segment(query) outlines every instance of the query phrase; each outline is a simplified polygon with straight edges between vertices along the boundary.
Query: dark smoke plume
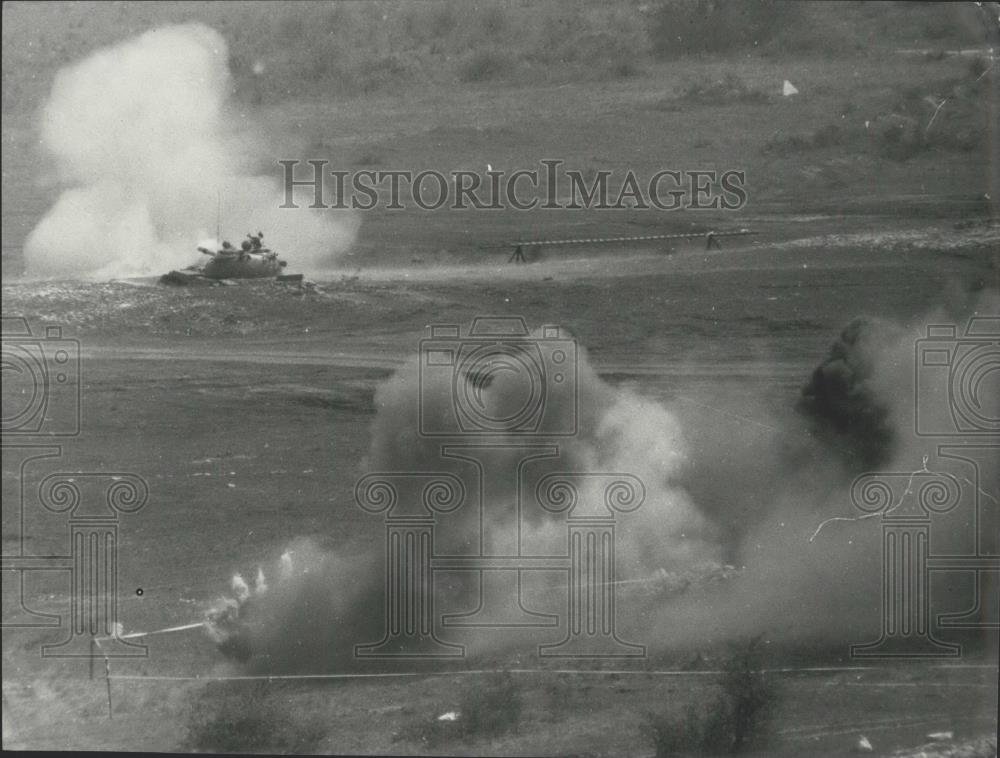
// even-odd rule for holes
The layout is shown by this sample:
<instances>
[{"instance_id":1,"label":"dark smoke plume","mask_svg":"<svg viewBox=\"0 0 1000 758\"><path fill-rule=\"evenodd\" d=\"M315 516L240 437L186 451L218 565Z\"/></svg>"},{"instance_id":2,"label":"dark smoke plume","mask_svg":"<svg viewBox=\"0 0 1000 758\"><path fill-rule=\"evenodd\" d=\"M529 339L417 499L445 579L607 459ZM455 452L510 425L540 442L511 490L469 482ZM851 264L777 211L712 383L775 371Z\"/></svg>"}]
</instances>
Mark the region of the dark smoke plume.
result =
<instances>
[{"instance_id":1,"label":"dark smoke plume","mask_svg":"<svg viewBox=\"0 0 1000 758\"><path fill-rule=\"evenodd\" d=\"M826 437L856 468L870 468L882 465L891 459L897 439L890 418L890 408L878 394L873 382L879 359L883 356L885 325L867 318L856 318L847 325L833 344L827 357L814 371L809 381L803 388L796 409L813 422L817 433Z\"/></svg>"}]
</instances>

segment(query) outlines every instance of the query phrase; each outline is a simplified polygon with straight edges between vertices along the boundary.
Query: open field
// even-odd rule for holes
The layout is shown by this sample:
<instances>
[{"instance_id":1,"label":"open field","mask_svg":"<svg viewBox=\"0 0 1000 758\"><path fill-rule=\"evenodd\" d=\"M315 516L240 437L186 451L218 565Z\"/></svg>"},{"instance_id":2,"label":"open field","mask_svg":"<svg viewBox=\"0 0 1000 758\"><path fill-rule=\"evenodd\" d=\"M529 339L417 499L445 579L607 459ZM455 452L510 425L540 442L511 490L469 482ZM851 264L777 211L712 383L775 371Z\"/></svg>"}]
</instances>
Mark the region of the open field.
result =
<instances>
[{"instance_id":1,"label":"open field","mask_svg":"<svg viewBox=\"0 0 1000 758\"><path fill-rule=\"evenodd\" d=\"M269 284L176 291L141 283L98 285L67 283L6 285L4 310L43 323L61 323L82 342L83 435L66 447L65 462L80 470L139 471L151 486L150 504L121 527L122 616L129 630L159 629L194 621L222 593L233 570L253 571L247 556L267 565L296 537L313 534L326 549L357 540L378 550L382 525L353 505L353 483L364 470L376 388L415 346L427 324L444 318L466 323L476 313L524 315L530 322L561 322L577 335L608 382L633 384L663 402L762 395L775 413L788 409L811 368L846 318L856 313L908 321L939 299L942 279L977 288L994 276L990 244L947 231L957 248L945 253L908 240L894 249L858 243L834 254L817 243L763 244L707 254L699 249L629 256L633 269L625 273L594 257L477 272L412 280L390 272L323 284L324 293L298 296ZM698 702L712 675L518 674L528 703L517 736L423 745L412 728L459 704L454 694L467 680L447 677L272 683L263 700L293 703L297 713L323 727L316 749L340 752L451 752L608 755L639 751L643 709L654 702ZM841 755L864 733L882 753L921 742L928 732L949 730L966 737L989 733L995 712L995 654L970 653L964 661L984 668L937 668L912 661L866 669L779 675L785 694L770 755ZM206 684L192 681L114 680L115 719L107 722L102 678L87 680L87 663L58 665L37 658L37 645L59 634L4 630L6 745L169 750L181 748L190 701ZM113 674L193 677L230 671L201 631L150 638L150 658L141 662L113 661ZM843 645L824 650L785 644L773 664L854 666ZM32 552L59 551L66 526L57 517L32 529ZM27 602L34 610L56 612L65 602L65 589L42 581ZM692 653L681 649L647 661L642 668L676 670ZM502 658L493 665L534 669L534 661ZM718 423L742 426L756 419L729 419L721 409ZM250 682L233 682L229 695ZM5 614L15 599L5 593Z\"/></svg>"},{"instance_id":2,"label":"open field","mask_svg":"<svg viewBox=\"0 0 1000 758\"><path fill-rule=\"evenodd\" d=\"M897 4L813 3L745 49L678 51L654 23L659 3L481 4L375 2L363 5L88 4L4 9L3 316L27 319L37 336L53 325L79 348L80 434L66 438L3 436L3 747L17 749L463 755L656 756L653 718L711 711L729 685L729 646L755 637L764 647L757 663L775 700L748 755L849 756L865 737L876 756L996 756L998 631L933 627L940 639L963 644L961 658L854 660L849 649L880 634L879 523L833 524L815 546L810 538L827 516L855 515L847 491L865 467L851 447L864 429L827 437L796 410L807 382L852 319L864 316L896 340L874 347L897 437L886 464L913 478L932 445L912 433L914 342L933 324L996 315L1000 299L1000 175L996 163L997 74L970 4L956 22L945 5L901 16ZM157 275L84 280L26 277L25 241L63 189L60 165L41 154L37 117L59 68L105 45L165 22L209 23L228 41L233 90L224 118L257 149L245 158L255 173L280 179L277 161L321 159L348 170L516 171L553 158L589 176L608 169L613 195L627 169L644 178L663 168L746 172L747 204L738 211L377 209L350 213L354 242L305 273L315 286L260 281L184 287L161 286ZM532 329L556 323L576 340L587 381L582 415L598 419L592 453L603 466L647 465L650 508L692 510L652 557L620 549L619 631L648 647L643 658L616 660L542 659L534 644L560 641L569 626L564 617L526 642L506 629L470 634L467 660L345 662L334 653L374 639L383 629L382 575L387 523L356 504L356 483L387 460L426 466L400 391L411 389L421 339L433 324L468 324L483 316L521 316ZM71 589L64 572L32 571L21 588L7 558L67 553L67 517L43 510L36 494L52 471L140 476L150 490L143 510L120 517L117 572L118 617L128 634L200 624L264 566L273 602L256 596L263 618L285 599L300 618L260 639L244 629L220 642L199 626L150 636L146 658L95 660L41 657L40 647L65 638L64 628L15 628L25 611L69 618ZM507 263L516 240L634 236L743 229L755 232L706 250L705 238L529 248L526 266ZM969 578L934 575L934 611L967 611ZM280 578L286 557L320 555L314 596ZM996 523L997 472L988 459L979 486L987 534ZM4 364L4 419L25 395ZM61 445L60 456L27 462L24 445ZM467 611L460 590L441 590L438 610ZM983 615L996 614L995 582L980 589ZM697 578L700 539L715 573ZM648 588L653 570L683 587ZM529 599L549 602L545 587L525 586ZM934 538L971 522L959 513ZM297 251L274 245L295 272ZM974 544L995 556L995 537ZM780 95L787 78L800 94Z\"/></svg>"}]
</instances>

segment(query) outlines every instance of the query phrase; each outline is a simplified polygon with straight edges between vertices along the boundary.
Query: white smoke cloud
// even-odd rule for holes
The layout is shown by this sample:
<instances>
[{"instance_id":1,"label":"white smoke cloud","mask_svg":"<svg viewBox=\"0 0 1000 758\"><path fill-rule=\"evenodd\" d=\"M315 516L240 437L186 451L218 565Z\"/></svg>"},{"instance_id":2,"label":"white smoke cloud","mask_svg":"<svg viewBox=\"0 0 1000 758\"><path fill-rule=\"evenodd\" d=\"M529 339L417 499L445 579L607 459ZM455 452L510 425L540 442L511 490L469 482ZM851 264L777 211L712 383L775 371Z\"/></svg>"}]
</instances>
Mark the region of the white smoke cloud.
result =
<instances>
[{"instance_id":1,"label":"white smoke cloud","mask_svg":"<svg viewBox=\"0 0 1000 758\"><path fill-rule=\"evenodd\" d=\"M677 417L656 401L628 388L615 388L598 377L582 346L578 346L578 405L567 395L553 395L546 404L546 413L577 414L579 432L573 438L538 437L531 444L558 447L558 457L540 459L523 468L521 481L512 476L524 454L523 437L510 436L520 444L498 446L482 458L493 463L479 470L466 460L442 458L442 439L419 434L419 412L438 418L453 406L454 388L449 371L421 376L421 361L416 355L377 389L371 450L362 470L370 472L450 471L463 481L470 500L452 515L439 517L435 549L444 554L470 554L483 526L487 553L513 549L508 537L517 534L525 554L563 554L567 550L565 514L550 514L532 501L525 503L520 522L513 500L518 487L531 493L548 473L627 473L643 483L645 503L618 519L618 578L626 582L643 581L658 571L710 566L722 569L721 550L713 527L678 482L688 464L687 445ZM329 553L303 541L287 549L278 568L265 571L267 579L276 576L272 591L247 599L244 581L233 585L234 602L216 609L212 632L226 653L256 669L271 671L337 670L353 662L352 645L377 640L383 631L384 555L349 544ZM475 573L439 581L435 588L435 612L467 612L477 606L479 587ZM466 630L461 639L471 657L539 643L530 633L514 633L508 629L497 635L483 630ZM525 377L500 372L482 391L482 403L496 414L517 404ZM565 576L525 577L526 592L541 611L560 606L565 596ZM397 480L400 502L419 502L420 480L406 476ZM604 502L603 489L589 489L586 479L581 483L581 502ZM483 525L478 521L480 485L484 492ZM447 437L448 443L469 443L469 438Z\"/></svg>"},{"instance_id":2,"label":"white smoke cloud","mask_svg":"<svg viewBox=\"0 0 1000 758\"><path fill-rule=\"evenodd\" d=\"M638 477L647 492L643 506L616 519L618 577L623 583L618 623L624 638L649 645L652 650L700 648L760 634L778 643L846 651L849 644L873 640L879 632L882 576L881 529L878 518L860 519L851 497L852 481L863 471L912 472L933 449L913 432L914 402L947 406L947 386L915 386L912 379L915 343L930 323L963 323L970 314L995 314L1000 306L997 294L987 294L905 324L868 320L864 338L848 345L837 342L847 364L858 366L870 360L870 371L851 372L847 390L864 386L863 404L828 411L856 415L864 403L882 409L893 433L883 437L876 466L844 453L842 440L815 433L811 419L795 411L794 391L783 409L772 405L763 391L724 395L710 389L678 387L678 399L667 404L601 380L580 347L578 366L578 433L572 438L532 439L532 444L559 444L560 457L538 460L523 469L523 492L531 492L551 472L622 472ZM334 670L351 662L351 644L380 639L384 591L383 554L351 545L332 553L297 545L283 557L279 592L259 601L225 631L225 643L267 670ZM376 390L371 448L361 472L450 472L464 478L471 500L453 515L439 517L435 540L442 555L475 551L478 473L462 462L442 457L442 440L419 435L419 412L438 419L451 408L455 389L449 372L423 376L416 357ZM518 529L511 481L485 480L491 509L483 521L497 534L519 531L525 555L566 553L566 518L526 506ZM514 649L533 650L540 638L505 631L497 635L466 631L460 639L472 656ZM435 613L470 611L479 601L479 584L457 578L436 586ZM524 581L531 609L553 611L565 600L565 577ZM501 374L484 388L483 405L495 410L513 407L523 397L510 374ZM971 492L967 493L954 521L936 524L934 543L967 537ZM511 470L524 451L516 446L495 456L496 470ZM997 465L983 459L983 495L996 492ZM545 407L561 414L575 410L563 395ZM997 418L996 393L984 389L990 418ZM418 502L420 492L400 490L399 502ZM983 597L995 596L995 584L984 584Z\"/></svg>"},{"instance_id":3,"label":"white smoke cloud","mask_svg":"<svg viewBox=\"0 0 1000 758\"><path fill-rule=\"evenodd\" d=\"M215 30L194 23L161 28L95 53L85 60L59 71L42 115L41 143L55 163L64 192L27 239L25 254L27 276L101 278L159 273L198 261L197 241L215 237L217 216L221 216L223 234L238 238L263 229L267 242L297 270L326 269L353 242L353 220L327 211L295 210L278 208L283 201L282 188L270 177L255 175L248 158L256 152L253 138L233 127L238 120L227 104L230 87L227 44Z\"/></svg>"}]
</instances>

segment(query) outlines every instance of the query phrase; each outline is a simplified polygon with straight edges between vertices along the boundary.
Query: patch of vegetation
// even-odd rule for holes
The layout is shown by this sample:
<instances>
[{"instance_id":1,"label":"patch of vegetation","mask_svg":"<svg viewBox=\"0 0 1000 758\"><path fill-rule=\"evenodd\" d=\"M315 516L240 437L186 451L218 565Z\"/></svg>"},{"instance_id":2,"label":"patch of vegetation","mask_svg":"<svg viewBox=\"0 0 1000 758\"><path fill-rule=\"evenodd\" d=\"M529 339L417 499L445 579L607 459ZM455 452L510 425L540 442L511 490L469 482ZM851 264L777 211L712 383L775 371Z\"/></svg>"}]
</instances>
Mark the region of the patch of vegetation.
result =
<instances>
[{"instance_id":1,"label":"patch of vegetation","mask_svg":"<svg viewBox=\"0 0 1000 758\"><path fill-rule=\"evenodd\" d=\"M763 152L781 155L803 152L811 150L843 146L847 141L849 131L837 124L829 124L805 135L790 135L773 138L765 143Z\"/></svg>"},{"instance_id":2,"label":"patch of vegetation","mask_svg":"<svg viewBox=\"0 0 1000 758\"><path fill-rule=\"evenodd\" d=\"M937 150L967 152L981 148L990 138L990 99L986 89L996 87L996 69L990 69L981 64L971 63L966 76L953 81L950 87L939 88L938 92L927 94L917 91L906 92L884 123L875 130L878 154L891 160L903 162L926 152Z\"/></svg>"},{"instance_id":3,"label":"patch of vegetation","mask_svg":"<svg viewBox=\"0 0 1000 758\"><path fill-rule=\"evenodd\" d=\"M653 15L649 33L653 53L662 60L703 53L730 53L755 47L768 40L791 21L798 11L798 5L780 0L746 0L736 4L712 0L676 0L662 2Z\"/></svg>"},{"instance_id":4,"label":"patch of vegetation","mask_svg":"<svg viewBox=\"0 0 1000 758\"><path fill-rule=\"evenodd\" d=\"M763 152L782 156L829 148L852 149L856 153L866 152L880 158L901 162L935 151L968 152L983 149L990 137L989 91L994 88L998 70L979 58L973 58L963 76L904 88L893 100L868 110L872 115L865 119L862 110L849 101L840 106L840 119L807 133L776 136L764 143Z\"/></svg>"},{"instance_id":5,"label":"patch of vegetation","mask_svg":"<svg viewBox=\"0 0 1000 758\"><path fill-rule=\"evenodd\" d=\"M804 3L787 0L654 0L650 2L608 3L604 0L549 0L545 2L440 0L412 3L381 0L327 4L264 0L247 4L133 3L4 6L3 34L3 107L35 108L48 92L48 83L59 68L129 34L136 34L165 24L199 22L215 28L227 40L233 73L233 87L238 99L259 103L280 102L298 97L351 95L438 83L496 81L522 68L536 78L582 80L633 76L653 58L674 59L691 55L744 56L748 53L775 56L810 54L841 55L924 45L940 49L996 44L983 30L995 26L974 4L925 3L900 7L893 3Z\"/></svg>"},{"instance_id":6,"label":"patch of vegetation","mask_svg":"<svg viewBox=\"0 0 1000 758\"><path fill-rule=\"evenodd\" d=\"M460 700L461 706L456 709L457 717L453 720L439 720L438 715L425 716L405 729L400 736L428 746L436 746L451 740L470 741L479 738L493 738L514 730L520 722L523 705L522 690L508 671L502 671L479 678L471 682Z\"/></svg>"},{"instance_id":7,"label":"patch of vegetation","mask_svg":"<svg viewBox=\"0 0 1000 758\"><path fill-rule=\"evenodd\" d=\"M291 711L274 693L275 684L262 681L220 681L208 683L191 708L187 725L187 735L181 749L189 751L223 753L245 753L258 752L280 754L314 753L326 735L325 727L318 722L306 720Z\"/></svg>"},{"instance_id":8,"label":"patch of vegetation","mask_svg":"<svg viewBox=\"0 0 1000 758\"><path fill-rule=\"evenodd\" d=\"M516 727L520 720L522 712L522 693L510 672L504 671L491 675L478 683L467 692L461 714L462 727L467 735L476 735L495 736L511 730Z\"/></svg>"},{"instance_id":9,"label":"patch of vegetation","mask_svg":"<svg viewBox=\"0 0 1000 758\"><path fill-rule=\"evenodd\" d=\"M680 719L675 713L650 714L645 725L653 742L657 758L668 756L734 754L765 747L767 743L770 715L777 698L774 682L761 671L762 658L761 637L734 645L725 663L720 693L708 706L699 708L692 703Z\"/></svg>"}]
</instances>

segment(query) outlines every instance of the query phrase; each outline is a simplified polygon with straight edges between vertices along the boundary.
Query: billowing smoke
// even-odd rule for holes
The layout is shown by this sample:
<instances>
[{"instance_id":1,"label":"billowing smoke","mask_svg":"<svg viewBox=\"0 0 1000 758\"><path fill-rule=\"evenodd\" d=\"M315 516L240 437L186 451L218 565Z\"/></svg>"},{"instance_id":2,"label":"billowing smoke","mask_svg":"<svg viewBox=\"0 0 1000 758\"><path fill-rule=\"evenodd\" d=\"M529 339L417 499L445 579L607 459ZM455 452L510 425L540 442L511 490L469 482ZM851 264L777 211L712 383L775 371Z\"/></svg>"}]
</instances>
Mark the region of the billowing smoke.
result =
<instances>
[{"instance_id":1,"label":"billowing smoke","mask_svg":"<svg viewBox=\"0 0 1000 758\"><path fill-rule=\"evenodd\" d=\"M596 374L582 345L576 345L576 401L574 406L572 388L547 393L538 433L528 438L507 433L484 439L465 437L430 437L420 433L420 414L440 429L454 427L456 399L477 377L463 374L458 365L435 371L421 370L419 358L412 359L378 391L371 452L364 469L372 471L451 471L471 489L469 507L460 508L454 515L441 516L442 550L461 550L479 534L478 512L488 521L482 531L491 554L517 548L508 541L518 528L515 497L522 492L521 535L523 549L532 555L565 550L565 513L553 513L536 505L535 493L544 476L557 473L628 473L643 482L645 503L620 521L619 535L627 545L618 551L623 568L632 576L666 566L685 565L696 556L705 556L717 541L712 529L677 481L687 464L687 445L678 419L658 403L629 388L614 388ZM492 373L476 397L483 407L482 418L511 418L525 401L525 374L500 370ZM549 436L545 432L574 428L572 436ZM585 492L581 496L603 498L603 493ZM474 487L482 479L482 502ZM517 475L518 461L529 459Z\"/></svg>"},{"instance_id":2,"label":"billowing smoke","mask_svg":"<svg viewBox=\"0 0 1000 758\"><path fill-rule=\"evenodd\" d=\"M53 207L31 233L25 247L26 274L33 277L102 278L160 273L197 262L196 244L215 236L220 217L223 236L231 235L236 243L247 233L263 230L268 244L297 268L312 271L328 267L352 242L354 228L349 218L307 210L308 200L297 210L278 208L284 200L276 180L255 174L252 157L261 152L255 137L234 127L242 118L227 101L231 89L226 41L211 28L193 24L160 28L98 52L58 73L42 115L41 144L56 166L63 191Z\"/></svg>"},{"instance_id":3,"label":"billowing smoke","mask_svg":"<svg viewBox=\"0 0 1000 758\"><path fill-rule=\"evenodd\" d=\"M466 437L427 437L420 423L444 430L455 421L457 393L468 392L490 418L509 418L524 401L524 386L513 371L459 374L455 365L429 372L415 357L378 390L370 453L360 472L445 472L466 482L469 498L463 507L436 517L439 554L513 554L519 530L522 554L566 554L565 514L540 509L532 498L547 476L557 472L630 474L641 480L647 492L643 506L618 518L619 622L623 637L660 649L698 647L758 633L786 644L845 646L877 638L880 623L882 562L880 520L864 517L851 501L851 483L864 471L916 472L936 450L913 432L914 404L947 409L949 378L943 375L914 380L914 358L928 323L963 323L971 315L999 312L1000 299L989 293L950 312L937 312L907 326L871 320L852 322L806 384L801 398L790 397L784 410L765 402L678 388L675 401L659 402L627 387L614 387L597 376L581 347L578 357L576 435L565 438L538 434L531 450L501 434L487 442ZM366 554L354 548L312 556L310 577L293 580L220 633L226 645L268 668L336 668L349 659L352 644L382 637L384 584L382 545ZM436 614L475 610L483 590L472 572L444 572L435 589ZM566 602L564 575L525 583L520 596L530 608L551 610ZM462 634L471 654L495 653L511 647L533 651L538 634ZM976 384L982 416L997 419L996 354ZM569 394L554 393L545 406L549 428L560 427L574 407ZM420 482L402 479L398 502L418 502ZM997 461L983 457L983 487L995 491ZM970 523L967 512L934 533L939 541ZM508 586L510 607L516 606L517 591ZM530 453L517 478L509 474Z\"/></svg>"},{"instance_id":4,"label":"billowing smoke","mask_svg":"<svg viewBox=\"0 0 1000 758\"><path fill-rule=\"evenodd\" d=\"M223 598L209 614L209 631L225 655L255 671L282 672L310 672L349 669L355 644L378 639L382 631L381 603L377 598L384 585L376 557L353 548L343 548L334 553L321 550L309 538L293 541L277 560L256 569L258 573L251 584L239 575L233 577L231 596Z\"/></svg>"},{"instance_id":5,"label":"billowing smoke","mask_svg":"<svg viewBox=\"0 0 1000 758\"><path fill-rule=\"evenodd\" d=\"M842 654L850 643L873 641L880 633L882 554L880 518L866 518L852 500L851 487L857 476L871 472L896 478L899 499L920 496L905 489L908 476L930 464L932 470L949 470L939 458L935 441L915 433L918 413L930 429L954 430L955 377L965 366L937 365L916 371L929 324L956 325L955 337L927 346L955 362L974 355L975 341L955 349L971 317L991 316L995 336L1000 299L994 290L971 295L952 293L948 304L904 324L862 317L850 321L794 400L794 411L776 411L743 400L732 404L717 396L675 408L690 439L689 469L683 483L695 503L722 532L726 562L738 568L731 577L658 606L650 627L664 644L681 646L720 642L737 636L766 634L769 639L810 646L833 645ZM981 361L967 374L975 384L971 399L980 421L1000 418L1000 367L989 334L978 334ZM958 545L964 550L976 539L969 532L976 495L969 478L954 520L937 520L932 537L937 550ZM973 590L948 573L937 577L935 608L961 597L973 604ZM987 452L981 457L981 498L996 498L1000 463ZM997 510L992 508L979 515L982 538L980 549L997 554ZM996 613L995 584L980 588L985 607ZM753 419L753 424L725 424L725 417Z\"/></svg>"},{"instance_id":6,"label":"billowing smoke","mask_svg":"<svg viewBox=\"0 0 1000 758\"><path fill-rule=\"evenodd\" d=\"M877 385L876 371L886 367L878 360L886 355L889 341L898 340L898 327L868 319L858 318L851 322L832 346L828 357L815 370L809 382L803 389L797 408L816 422L817 432L827 436L841 449L846 457L867 468L884 464L891 457L896 440L889 416L888 398Z\"/></svg>"},{"instance_id":7,"label":"billowing smoke","mask_svg":"<svg viewBox=\"0 0 1000 758\"><path fill-rule=\"evenodd\" d=\"M646 501L619 524L619 579L627 582L705 565L721 567L719 541L714 529L676 481L687 464L684 438L676 419L659 404L629 389L616 389L598 378L581 347L577 357L576 402L571 392L553 393L544 404L545 422L560 427L575 415L576 434L569 438L537 434L526 457L523 437L502 433L484 440L462 436L430 437L420 433L420 417L454 420L455 376L451 370L421 373L421 359L415 356L376 392L372 446L362 472L447 472L464 482L468 499L460 509L437 517L436 553L515 555L519 536L524 554L538 555L566 553L565 515L539 508L532 495L547 474L564 473L627 473L642 482ZM224 653L259 670L339 669L351 663L354 644L378 640L383 634L384 555L352 545L327 555L305 544L289 551L283 567L266 572L267 591L260 593L241 580L233 589L234 599L215 610L211 628ZM524 376L500 370L487 378L460 375L459 382L480 383L479 399L488 418L506 417L522 399ZM471 571L445 575L435 586L435 613L459 613L476 608L479 596L478 576ZM532 634L466 632L461 639L473 656L532 642ZM565 597L565 577L559 574L526 580L522 591L542 608L558 603ZM424 481L416 477L400 477L396 484L400 503L419 502ZM603 491L589 491L586 480L581 484L581 498L604 500ZM519 490L523 497L520 510L516 503ZM516 603L516 596L499 599Z\"/></svg>"}]
</instances>

